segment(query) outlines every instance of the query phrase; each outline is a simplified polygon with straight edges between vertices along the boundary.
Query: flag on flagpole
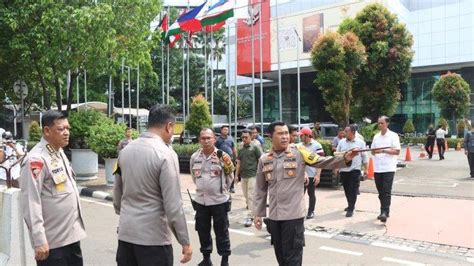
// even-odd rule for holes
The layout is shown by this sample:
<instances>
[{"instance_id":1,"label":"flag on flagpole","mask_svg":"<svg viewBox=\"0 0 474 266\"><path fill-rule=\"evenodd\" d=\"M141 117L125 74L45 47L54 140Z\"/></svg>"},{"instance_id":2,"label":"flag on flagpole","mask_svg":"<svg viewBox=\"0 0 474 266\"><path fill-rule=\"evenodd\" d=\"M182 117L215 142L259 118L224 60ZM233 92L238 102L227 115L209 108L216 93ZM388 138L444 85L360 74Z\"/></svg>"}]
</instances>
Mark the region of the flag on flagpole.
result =
<instances>
[{"instance_id":1,"label":"flag on flagpole","mask_svg":"<svg viewBox=\"0 0 474 266\"><path fill-rule=\"evenodd\" d=\"M174 48L175 44L180 40L182 39L182 34L178 34L176 35L170 36L169 47L170 48Z\"/></svg>"},{"instance_id":2,"label":"flag on flagpole","mask_svg":"<svg viewBox=\"0 0 474 266\"><path fill-rule=\"evenodd\" d=\"M186 31L195 31L193 32L200 31L202 28L200 18L204 16L204 14L208 9L209 4L206 0L204 3L180 16L177 20L181 29L181 30Z\"/></svg>"},{"instance_id":3,"label":"flag on flagpole","mask_svg":"<svg viewBox=\"0 0 474 266\"><path fill-rule=\"evenodd\" d=\"M168 30L168 16L169 15L165 14L160 22L159 27L160 27L162 31L161 35L163 40L164 38L165 40L166 33Z\"/></svg>"},{"instance_id":4,"label":"flag on flagpole","mask_svg":"<svg viewBox=\"0 0 474 266\"><path fill-rule=\"evenodd\" d=\"M209 25L205 26L205 31L207 32L211 32L216 31L220 29L224 26L226 22L224 21L221 22L213 25Z\"/></svg>"},{"instance_id":5,"label":"flag on flagpole","mask_svg":"<svg viewBox=\"0 0 474 266\"><path fill-rule=\"evenodd\" d=\"M193 48L192 39L192 35L195 33L191 31L189 33L188 31L188 36L186 40L186 45L187 43L188 47Z\"/></svg>"},{"instance_id":6,"label":"flag on flagpole","mask_svg":"<svg viewBox=\"0 0 474 266\"><path fill-rule=\"evenodd\" d=\"M228 19L229 18L234 16L234 9L233 2L232 2L228 0L220 0L220 1L213 5L209 7L209 9L205 12L204 16L200 18L202 26L205 26L217 24Z\"/></svg>"}]
</instances>

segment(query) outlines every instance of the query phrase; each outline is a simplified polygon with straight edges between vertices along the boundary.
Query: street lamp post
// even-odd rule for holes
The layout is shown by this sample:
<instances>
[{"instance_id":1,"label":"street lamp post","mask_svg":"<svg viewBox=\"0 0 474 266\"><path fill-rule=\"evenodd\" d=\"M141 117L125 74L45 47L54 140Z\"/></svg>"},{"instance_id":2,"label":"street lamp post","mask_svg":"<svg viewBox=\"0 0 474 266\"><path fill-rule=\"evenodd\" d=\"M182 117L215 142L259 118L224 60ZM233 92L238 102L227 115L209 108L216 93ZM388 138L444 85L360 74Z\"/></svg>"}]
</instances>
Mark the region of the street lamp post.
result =
<instances>
[{"instance_id":1,"label":"street lamp post","mask_svg":"<svg viewBox=\"0 0 474 266\"><path fill-rule=\"evenodd\" d=\"M297 100L298 101L297 108L298 108L297 112L298 126L298 130L302 129L301 128L301 99L300 92L301 88L300 75L300 63L299 59L301 38L300 37L295 27L294 30L297 40L297 50L296 48L297 54Z\"/></svg>"}]
</instances>

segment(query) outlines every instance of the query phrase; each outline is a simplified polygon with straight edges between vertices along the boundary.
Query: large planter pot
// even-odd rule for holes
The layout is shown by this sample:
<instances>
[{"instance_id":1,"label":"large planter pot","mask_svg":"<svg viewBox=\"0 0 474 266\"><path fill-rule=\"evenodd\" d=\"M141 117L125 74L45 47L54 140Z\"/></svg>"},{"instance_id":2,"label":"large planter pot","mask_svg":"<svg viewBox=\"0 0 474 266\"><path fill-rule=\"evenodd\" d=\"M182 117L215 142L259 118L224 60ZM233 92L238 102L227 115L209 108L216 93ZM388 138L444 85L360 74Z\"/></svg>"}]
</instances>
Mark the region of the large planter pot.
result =
<instances>
[{"instance_id":1,"label":"large planter pot","mask_svg":"<svg viewBox=\"0 0 474 266\"><path fill-rule=\"evenodd\" d=\"M76 180L82 181L85 180L91 180L97 178L98 168L98 155L90 149L71 149L72 167L76 175Z\"/></svg>"},{"instance_id":2,"label":"large planter pot","mask_svg":"<svg viewBox=\"0 0 474 266\"><path fill-rule=\"evenodd\" d=\"M190 156L178 156L180 171L182 173L190 173Z\"/></svg>"},{"instance_id":3,"label":"large planter pot","mask_svg":"<svg viewBox=\"0 0 474 266\"><path fill-rule=\"evenodd\" d=\"M105 168L106 182L107 186L112 186L114 185L115 177L113 173L117 160L117 158L104 158L105 164Z\"/></svg>"}]
</instances>

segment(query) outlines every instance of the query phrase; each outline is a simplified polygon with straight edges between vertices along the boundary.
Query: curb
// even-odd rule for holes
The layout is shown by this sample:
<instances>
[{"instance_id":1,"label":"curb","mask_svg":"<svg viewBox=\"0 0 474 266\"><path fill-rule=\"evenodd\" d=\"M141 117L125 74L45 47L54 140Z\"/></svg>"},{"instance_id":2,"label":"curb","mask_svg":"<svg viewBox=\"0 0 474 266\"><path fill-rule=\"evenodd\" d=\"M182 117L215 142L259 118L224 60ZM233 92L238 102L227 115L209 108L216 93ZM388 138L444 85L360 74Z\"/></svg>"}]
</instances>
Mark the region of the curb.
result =
<instances>
[{"instance_id":1,"label":"curb","mask_svg":"<svg viewBox=\"0 0 474 266\"><path fill-rule=\"evenodd\" d=\"M78 186L78 191L80 196L85 196L109 201L113 201L113 196L108 193L101 191L85 187Z\"/></svg>"}]
</instances>

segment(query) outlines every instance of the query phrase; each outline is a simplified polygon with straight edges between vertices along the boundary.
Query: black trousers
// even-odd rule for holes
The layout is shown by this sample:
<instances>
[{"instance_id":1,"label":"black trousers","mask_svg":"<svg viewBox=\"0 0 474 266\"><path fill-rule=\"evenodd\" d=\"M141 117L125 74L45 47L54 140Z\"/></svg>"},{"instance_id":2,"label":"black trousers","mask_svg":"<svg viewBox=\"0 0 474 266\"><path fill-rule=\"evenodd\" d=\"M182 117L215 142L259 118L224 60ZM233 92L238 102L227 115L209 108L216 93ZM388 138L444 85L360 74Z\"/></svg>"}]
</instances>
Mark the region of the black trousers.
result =
<instances>
[{"instance_id":1,"label":"black trousers","mask_svg":"<svg viewBox=\"0 0 474 266\"><path fill-rule=\"evenodd\" d=\"M171 245L159 246L149 246L139 245L119 240L118 243L118 247L116 257L116 261L118 266L145 266L149 265L172 266L173 264L173 250Z\"/></svg>"},{"instance_id":2,"label":"black trousers","mask_svg":"<svg viewBox=\"0 0 474 266\"><path fill-rule=\"evenodd\" d=\"M359 170L353 170L349 172L340 172L340 174L342 181L346 198L348 205L348 207L350 211L354 211L355 205L357 198L358 190L360 183L360 179L361 171Z\"/></svg>"},{"instance_id":3,"label":"black trousers","mask_svg":"<svg viewBox=\"0 0 474 266\"><path fill-rule=\"evenodd\" d=\"M49 255L46 260L36 261L38 266L83 266L82 250L81 252L80 242L76 242L66 246L53 249L49 249Z\"/></svg>"},{"instance_id":4,"label":"black trousers","mask_svg":"<svg viewBox=\"0 0 474 266\"><path fill-rule=\"evenodd\" d=\"M304 188L304 192L308 191L309 200L308 213L309 214L313 212L314 212L315 208L316 201L315 188L315 178L310 176L308 186Z\"/></svg>"},{"instance_id":5,"label":"black trousers","mask_svg":"<svg viewBox=\"0 0 474 266\"><path fill-rule=\"evenodd\" d=\"M212 253L212 247L213 249L211 234L211 219L212 219L214 230L216 237L216 243L218 254L222 256L227 256L231 254L229 232L229 222L226 203L216 205L206 206L197 203L197 206L195 218L195 229L198 233L201 247L200 249L201 253L206 254Z\"/></svg>"},{"instance_id":6,"label":"black trousers","mask_svg":"<svg viewBox=\"0 0 474 266\"><path fill-rule=\"evenodd\" d=\"M469 152L467 156L470 169L470 176L473 177L474 177L474 153L470 152Z\"/></svg>"},{"instance_id":7,"label":"black trousers","mask_svg":"<svg viewBox=\"0 0 474 266\"><path fill-rule=\"evenodd\" d=\"M300 219L277 221L269 219L267 225L271 235L271 244L273 245L275 254L279 265L282 266L295 266L302 265L303 253L303 248L305 244L304 233L305 230L304 225L304 218L298 218Z\"/></svg>"},{"instance_id":8,"label":"black trousers","mask_svg":"<svg viewBox=\"0 0 474 266\"><path fill-rule=\"evenodd\" d=\"M431 157L432 159L434 147L434 141L435 143L434 139L428 139L425 146L425 149L430 159Z\"/></svg>"},{"instance_id":9,"label":"black trousers","mask_svg":"<svg viewBox=\"0 0 474 266\"><path fill-rule=\"evenodd\" d=\"M390 212L391 198L391 194L392 188L395 172L385 172L383 173L375 173L375 181L379 196L378 195L380 202L381 206L380 211L389 214Z\"/></svg>"},{"instance_id":10,"label":"black trousers","mask_svg":"<svg viewBox=\"0 0 474 266\"><path fill-rule=\"evenodd\" d=\"M438 149L440 159L444 159L445 145L445 139L436 139L436 141Z\"/></svg>"}]
</instances>

